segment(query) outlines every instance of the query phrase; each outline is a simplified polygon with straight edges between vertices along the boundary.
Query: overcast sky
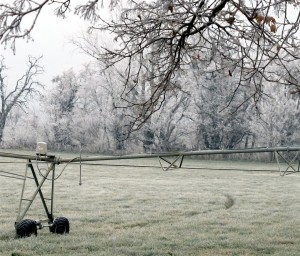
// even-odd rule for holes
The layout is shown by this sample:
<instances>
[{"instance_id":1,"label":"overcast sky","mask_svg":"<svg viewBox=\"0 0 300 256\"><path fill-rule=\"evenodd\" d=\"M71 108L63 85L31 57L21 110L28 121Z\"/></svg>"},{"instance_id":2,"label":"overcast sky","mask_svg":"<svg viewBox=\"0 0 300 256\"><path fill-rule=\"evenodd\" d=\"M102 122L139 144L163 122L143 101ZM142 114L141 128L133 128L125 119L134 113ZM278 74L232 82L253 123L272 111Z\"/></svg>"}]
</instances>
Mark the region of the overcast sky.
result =
<instances>
[{"instance_id":1,"label":"overcast sky","mask_svg":"<svg viewBox=\"0 0 300 256\"><path fill-rule=\"evenodd\" d=\"M16 54L13 53L8 45L5 50L3 45L1 45L0 52L5 58L5 63L9 68L7 82L12 83L25 72L28 59L28 56L32 56L36 57L43 56L40 64L44 67L45 73L39 78L48 87L51 83L51 79L55 76L70 68L74 68L74 70L79 70L84 63L88 62L89 58L80 52L75 46L70 43L70 40L75 38L87 30L88 24L78 17L69 13L66 19L56 17L53 13L53 7L52 9L47 6L47 9L43 10L39 18L35 28L32 34L34 41L26 42L27 40L19 39L16 44Z\"/></svg>"}]
</instances>

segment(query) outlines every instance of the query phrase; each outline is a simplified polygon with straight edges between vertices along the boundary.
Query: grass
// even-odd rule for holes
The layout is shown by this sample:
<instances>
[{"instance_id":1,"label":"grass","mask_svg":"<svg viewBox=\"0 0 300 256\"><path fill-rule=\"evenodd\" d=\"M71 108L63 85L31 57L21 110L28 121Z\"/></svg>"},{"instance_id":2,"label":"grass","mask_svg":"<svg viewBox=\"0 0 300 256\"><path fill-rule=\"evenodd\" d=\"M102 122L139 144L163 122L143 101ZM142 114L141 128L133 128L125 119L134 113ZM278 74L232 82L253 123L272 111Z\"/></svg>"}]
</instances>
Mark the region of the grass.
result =
<instances>
[{"instance_id":1,"label":"grass","mask_svg":"<svg viewBox=\"0 0 300 256\"><path fill-rule=\"evenodd\" d=\"M194 159L184 159L184 168L162 172L157 159L133 161L109 162L115 164L136 164L157 166L144 168L112 166L83 166L83 185L79 187L79 166L69 165L61 177L56 181L55 202L55 215L69 218L71 225L70 235L53 235L45 228L39 231L38 236L24 239L15 239L14 223L17 215L20 194L23 181L0 177L0 255L28 256L33 255L136 255L150 256L157 255L299 255L300 249L300 175L296 174L280 177L278 172L269 172L276 169L276 165L245 162L217 161L202 161ZM14 160L14 164L0 163L0 170L23 174L25 169L25 161ZM38 197L25 218L46 219ZM230 170L242 168L249 170L259 169L264 171L244 171ZM50 186L47 182L43 190L46 197ZM26 189L34 188L32 181L28 180ZM58 165L56 170L59 174L64 166ZM212 170L211 167L228 170ZM30 191L25 192L30 196Z\"/></svg>"}]
</instances>

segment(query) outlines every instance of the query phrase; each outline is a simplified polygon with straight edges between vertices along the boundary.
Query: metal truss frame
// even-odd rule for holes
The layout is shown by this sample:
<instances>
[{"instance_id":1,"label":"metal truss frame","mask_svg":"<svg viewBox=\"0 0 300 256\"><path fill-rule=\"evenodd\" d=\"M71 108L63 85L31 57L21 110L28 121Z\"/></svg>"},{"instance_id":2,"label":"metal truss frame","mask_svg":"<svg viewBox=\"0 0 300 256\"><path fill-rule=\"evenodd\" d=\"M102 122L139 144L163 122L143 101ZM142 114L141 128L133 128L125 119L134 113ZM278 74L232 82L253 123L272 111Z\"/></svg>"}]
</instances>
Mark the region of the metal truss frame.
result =
<instances>
[{"instance_id":1,"label":"metal truss frame","mask_svg":"<svg viewBox=\"0 0 300 256\"><path fill-rule=\"evenodd\" d=\"M161 167L163 171L167 171L172 168L181 168L182 166L183 161L184 157L184 155L180 154L177 156L176 156L175 160L171 161L166 158L167 157L158 156L158 159ZM167 162L165 163L170 164L166 167L164 167L162 163L163 162ZM179 165L174 164L178 161L179 161Z\"/></svg>"},{"instance_id":2,"label":"metal truss frame","mask_svg":"<svg viewBox=\"0 0 300 256\"><path fill-rule=\"evenodd\" d=\"M48 219L47 220L48 224L53 223L54 217L53 218L54 200L54 195L55 173L55 163L51 163L47 170L42 176L41 180L39 182L36 172L30 159L28 159L26 165L25 173L23 183L21 195L19 205L18 214L16 220L15 225L24 219L25 216L32 205L33 202L39 193L39 195L41 200ZM33 179L35 183L36 187L31 196L32 197L26 198L24 196L26 183L28 176L28 169L30 169ZM42 187L46 180L50 180L51 184L50 198L45 197L42 191ZM46 201L50 201L50 205ZM49 178L47 177L52 176Z\"/></svg>"},{"instance_id":3,"label":"metal truss frame","mask_svg":"<svg viewBox=\"0 0 300 256\"><path fill-rule=\"evenodd\" d=\"M295 173L300 172L300 149L291 160L288 159L282 155L283 154L278 151L275 151L275 156L277 164L279 169L280 175L281 176L287 175ZM281 158L286 165L287 163L287 166L284 171L281 167L282 162L280 162L280 160ZM297 167L294 166L297 165ZM298 164L297 162L298 160Z\"/></svg>"}]
</instances>

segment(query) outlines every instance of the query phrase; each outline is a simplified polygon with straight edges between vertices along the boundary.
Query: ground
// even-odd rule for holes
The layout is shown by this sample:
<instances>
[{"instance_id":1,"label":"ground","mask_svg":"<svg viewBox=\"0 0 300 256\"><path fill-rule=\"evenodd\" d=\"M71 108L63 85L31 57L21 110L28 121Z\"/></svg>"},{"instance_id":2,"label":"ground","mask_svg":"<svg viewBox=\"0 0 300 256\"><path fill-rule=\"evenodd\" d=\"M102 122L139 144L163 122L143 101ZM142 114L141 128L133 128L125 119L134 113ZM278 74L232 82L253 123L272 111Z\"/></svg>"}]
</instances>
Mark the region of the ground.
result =
<instances>
[{"instance_id":1,"label":"ground","mask_svg":"<svg viewBox=\"0 0 300 256\"><path fill-rule=\"evenodd\" d=\"M21 256L40 255L192 255L299 255L300 247L300 235L299 231L300 221L300 174L294 174L281 177L275 164L254 162L216 161L185 159L183 167L165 172L161 170L157 159L101 162L102 165L82 165L83 184L79 187L79 165L68 165L59 179L55 182L55 215L69 218L71 227L69 235L54 235L46 228L39 230L38 236L24 239L15 239L14 223L17 215L22 184L21 180L0 177L0 229L0 255L17 255ZM25 160L3 159L0 166L0 171L12 171L22 175L25 170ZM46 219L39 197L25 218L38 219ZM34 186L32 180L26 182L26 192L29 196ZM46 197L50 185L48 181L43 188ZM56 171L58 175L65 165L58 165ZM129 166L110 166L109 164L126 164ZM136 167L132 165L143 165L148 167Z\"/></svg>"}]
</instances>

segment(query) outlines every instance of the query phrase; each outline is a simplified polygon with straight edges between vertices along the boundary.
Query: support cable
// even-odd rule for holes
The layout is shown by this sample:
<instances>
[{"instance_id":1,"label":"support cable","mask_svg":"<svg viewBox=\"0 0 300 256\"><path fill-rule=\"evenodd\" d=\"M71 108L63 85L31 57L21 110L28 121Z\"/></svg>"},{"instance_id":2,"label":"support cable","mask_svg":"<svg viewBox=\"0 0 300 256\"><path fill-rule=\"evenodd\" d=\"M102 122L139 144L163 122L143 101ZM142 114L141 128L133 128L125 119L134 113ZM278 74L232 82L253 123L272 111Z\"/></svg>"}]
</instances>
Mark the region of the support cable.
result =
<instances>
[{"instance_id":1,"label":"support cable","mask_svg":"<svg viewBox=\"0 0 300 256\"><path fill-rule=\"evenodd\" d=\"M52 180L50 181L54 180L54 181L60 178L64 172L67 166L73 161L79 159L81 159L81 155L80 157L76 157L72 159L67 162L62 170L59 175L55 177L52 179L53 178L48 178L43 175L42 170L47 171L49 167L48 166L48 161L47 163L47 168L43 168L44 167L40 168L38 164L39 160L38 157L38 153L37 155L36 160L36 165L39 172L39 175L45 179L48 180ZM58 164L60 161L58 158L57 160Z\"/></svg>"},{"instance_id":2,"label":"support cable","mask_svg":"<svg viewBox=\"0 0 300 256\"><path fill-rule=\"evenodd\" d=\"M11 178L17 179L24 180L25 176L23 175L16 174L11 172L4 171L0 171L0 173L1 173L5 173L3 174L4 175L0 174L0 176ZM26 178L33 179L32 177L28 177Z\"/></svg>"}]
</instances>

